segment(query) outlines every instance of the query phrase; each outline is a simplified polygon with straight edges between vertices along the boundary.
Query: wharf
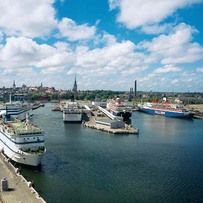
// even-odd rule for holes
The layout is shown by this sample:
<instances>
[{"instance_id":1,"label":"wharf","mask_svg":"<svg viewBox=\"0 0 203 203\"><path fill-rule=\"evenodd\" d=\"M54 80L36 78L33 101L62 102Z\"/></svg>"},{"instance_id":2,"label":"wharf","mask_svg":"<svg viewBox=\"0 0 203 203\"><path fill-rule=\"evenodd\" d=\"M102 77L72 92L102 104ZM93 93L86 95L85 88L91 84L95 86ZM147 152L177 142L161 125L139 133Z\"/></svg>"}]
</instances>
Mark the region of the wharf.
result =
<instances>
[{"instance_id":1,"label":"wharf","mask_svg":"<svg viewBox=\"0 0 203 203\"><path fill-rule=\"evenodd\" d=\"M194 118L199 119L203 119L203 104L195 104L191 105L187 105L187 107L195 113Z\"/></svg>"},{"instance_id":2,"label":"wharf","mask_svg":"<svg viewBox=\"0 0 203 203\"><path fill-rule=\"evenodd\" d=\"M37 108L43 107L46 105L43 103L37 103L32 106L32 110L39 109Z\"/></svg>"},{"instance_id":3,"label":"wharf","mask_svg":"<svg viewBox=\"0 0 203 203\"><path fill-rule=\"evenodd\" d=\"M103 115L102 119L100 116L102 115L96 110L92 111L91 112L87 117L90 119L87 121L83 121L83 126L99 130L110 133L117 134L138 134L139 132L140 131L136 128L133 128L132 126L125 124L124 127L118 128L111 128L110 125L105 125L112 122L110 121L114 121L109 119L109 123L107 120L108 120L107 116ZM106 124L103 123L107 122L106 123ZM120 122L122 121L117 121Z\"/></svg>"},{"instance_id":4,"label":"wharf","mask_svg":"<svg viewBox=\"0 0 203 203\"><path fill-rule=\"evenodd\" d=\"M27 182L27 180L21 175L20 174L14 166L9 162L7 160L3 155L4 154L0 153L0 169L1 167L0 174L0 179L6 178L8 182L8 186L7 190L2 191L2 187L1 185L0 196L0 203L11 203L9 202L16 203L45 203L45 202L31 185L31 182Z\"/></svg>"},{"instance_id":5,"label":"wharf","mask_svg":"<svg viewBox=\"0 0 203 203\"><path fill-rule=\"evenodd\" d=\"M137 134L139 133L138 129L135 129L131 127L119 128L113 129L108 126L100 124L90 122L86 122L82 124L86 127L87 127L99 130L110 133L117 134Z\"/></svg>"}]
</instances>

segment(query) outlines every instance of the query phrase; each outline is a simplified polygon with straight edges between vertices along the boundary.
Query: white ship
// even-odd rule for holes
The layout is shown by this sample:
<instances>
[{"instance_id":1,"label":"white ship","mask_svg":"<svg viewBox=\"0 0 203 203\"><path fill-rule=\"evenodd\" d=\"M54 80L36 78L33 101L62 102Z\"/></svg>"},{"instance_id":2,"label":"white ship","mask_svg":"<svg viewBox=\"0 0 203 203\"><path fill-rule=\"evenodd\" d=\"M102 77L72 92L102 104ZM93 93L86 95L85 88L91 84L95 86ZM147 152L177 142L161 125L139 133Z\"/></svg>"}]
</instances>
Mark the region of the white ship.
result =
<instances>
[{"instance_id":1,"label":"white ship","mask_svg":"<svg viewBox=\"0 0 203 203\"><path fill-rule=\"evenodd\" d=\"M32 106L27 104L15 103L8 103L4 105L1 105L0 108L0 116L6 115L6 117L8 117L12 119L18 119L22 121L26 119L26 116L30 117L31 115L32 117L33 113Z\"/></svg>"},{"instance_id":2,"label":"white ship","mask_svg":"<svg viewBox=\"0 0 203 203\"><path fill-rule=\"evenodd\" d=\"M63 110L63 121L66 122L81 122L82 120L82 109L79 105L78 102L74 101L67 101Z\"/></svg>"},{"instance_id":3,"label":"white ship","mask_svg":"<svg viewBox=\"0 0 203 203\"><path fill-rule=\"evenodd\" d=\"M44 143L44 131L35 125L32 124L27 121L26 122L22 122L18 120L12 121L4 121L2 118L0 121L0 149L7 157L16 162L27 165L33 166L37 166L41 163L41 159L44 154L46 151Z\"/></svg>"},{"instance_id":4,"label":"white ship","mask_svg":"<svg viewBox=\"0 0 203 203\"><path fill-rule=\"evenodd\" d=\"M107 110L115 116L117 116L121 117L125 120L129 119L132 115L132 108L129 106L127 106L122 103L120 98L118 97L117 96L116 100L112 99L107 101L107 105L106 106Z\"/></svg>"}]
</instances>

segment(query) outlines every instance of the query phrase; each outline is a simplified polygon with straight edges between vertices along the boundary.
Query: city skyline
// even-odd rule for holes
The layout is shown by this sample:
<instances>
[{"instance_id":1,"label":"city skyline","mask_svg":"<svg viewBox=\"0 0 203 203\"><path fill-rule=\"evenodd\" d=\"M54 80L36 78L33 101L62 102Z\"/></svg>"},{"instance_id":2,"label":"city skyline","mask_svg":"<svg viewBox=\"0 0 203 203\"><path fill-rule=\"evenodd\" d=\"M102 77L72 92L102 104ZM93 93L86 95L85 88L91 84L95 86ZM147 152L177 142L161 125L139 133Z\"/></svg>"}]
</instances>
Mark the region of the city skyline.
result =
<instances>
[{"instance_id":1,"label":"city skyline","mask_svg":"<svg viewBox=\"0 0 203 203\"><path fill-rule=\"evenodd\" d=\"M95 90L99 89L129 91L137 80L137 91L203 92L203 26L201 22L203 18L203 0L171 0L170 2L159 0L154 1L148 0L108 0L98 1L90 0L86 1L80 0L35 0L37 1L27 0L6 1L0 0L1 5L0 10L0 74L1 86L9 87L15 79L19 86L25 84L36 86L42 82L44 86L60 89L69 89L73 87L76 74L78 89L83 90Z\"/></svg>"}]
</instances>

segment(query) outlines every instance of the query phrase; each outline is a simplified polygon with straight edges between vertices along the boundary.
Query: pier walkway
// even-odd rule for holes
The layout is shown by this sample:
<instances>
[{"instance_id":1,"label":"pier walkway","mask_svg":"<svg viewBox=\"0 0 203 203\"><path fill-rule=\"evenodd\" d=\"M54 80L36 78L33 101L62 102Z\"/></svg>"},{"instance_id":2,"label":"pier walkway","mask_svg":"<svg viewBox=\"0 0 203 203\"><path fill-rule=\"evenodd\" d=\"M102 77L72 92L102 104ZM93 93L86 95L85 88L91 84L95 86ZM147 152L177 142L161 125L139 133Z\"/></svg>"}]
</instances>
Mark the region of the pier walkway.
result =
<instances>
[{"instance_id":1,"label":"pier walkway","mask_svg":"<svg viewBox=\"0 0 203 203\"><path fill-rule=\"evenodd\" d=\"M16 170L11 163L10 164L0 152L0 179L6 178L8 185L8 186L7 190L2 190L2 185L1 184L0 191L0 203L45 203L45 202L39 195L31 185L30 186L31 182L27 182L25 178L23 176L16 172Z\"/></svg>"}]
</instances>

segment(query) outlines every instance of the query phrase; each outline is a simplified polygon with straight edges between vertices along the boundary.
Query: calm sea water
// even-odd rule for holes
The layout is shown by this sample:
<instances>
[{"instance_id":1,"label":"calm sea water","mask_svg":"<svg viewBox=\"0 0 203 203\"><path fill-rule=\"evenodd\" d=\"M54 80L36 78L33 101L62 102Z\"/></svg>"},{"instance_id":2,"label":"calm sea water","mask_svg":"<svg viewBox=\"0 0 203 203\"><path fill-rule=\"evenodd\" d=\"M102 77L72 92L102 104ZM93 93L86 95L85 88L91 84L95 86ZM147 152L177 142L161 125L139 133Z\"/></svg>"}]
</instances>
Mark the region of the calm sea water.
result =
<instances>
[{"instance_id":1,"label":"calm sea water","mask_svg":"<svg viewBox=\"0 0 203 203\"><path fill-rule=\"evenodd\" d=\"M35 188L44 199L49 203L111 203L138 203L153 202L157 203L178 202L203 202L203 120L186 120L167 118L160 116L155 116L134 112L131 119L133 127L137 127L140 131L139 135L114 135L98 131L94 129L86 128L79 124L74 124L62 123L62 112L51 112L53 104L46 104L46 107L35 110L32 120L45 130L46 134L46 144L47 152L42 161L42 165L40 169L36 169L25 167L22 168L22 174L29 180L35 179Z\"/></svg>"}]
</instances>

